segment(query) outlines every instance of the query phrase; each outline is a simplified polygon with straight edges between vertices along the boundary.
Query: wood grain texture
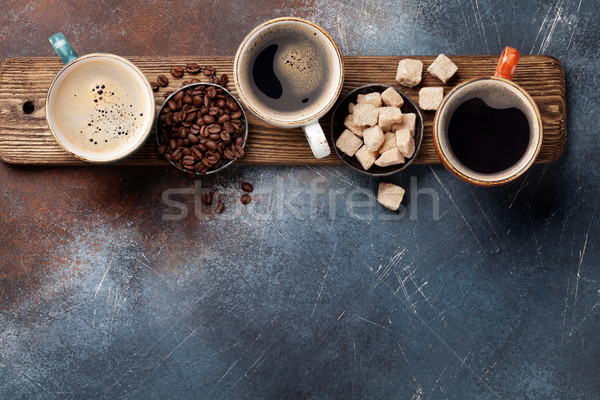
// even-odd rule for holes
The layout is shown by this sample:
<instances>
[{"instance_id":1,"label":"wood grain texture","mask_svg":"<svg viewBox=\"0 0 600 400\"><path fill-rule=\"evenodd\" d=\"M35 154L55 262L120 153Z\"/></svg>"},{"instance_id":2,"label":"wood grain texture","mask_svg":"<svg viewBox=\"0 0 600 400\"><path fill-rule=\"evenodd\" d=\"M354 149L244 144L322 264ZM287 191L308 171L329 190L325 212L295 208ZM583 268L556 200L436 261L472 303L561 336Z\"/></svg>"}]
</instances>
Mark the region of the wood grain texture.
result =
<instances>
[{"instance_id":1,"label":"wood grain texture","mask_svg":"<svg viewBox=\"0 0 600 400\"><path fill-rule=\"evenodd\" d=\"M6 163L28 165L81 165L85 163L66 153L53 139L45 119L45 98L48 85L63 65L56 57L35 57L31 58L9 58L0 63L0 158ZM566 114L564 73L560 62L553 57L536 55L530 56L526 55L521 57L514 81L522 86L534 98L542 116L544 133L542 147L536 162L541 163L554 161L560 157L566 147ZM248 113L250 130L245 157L236 163L241 164L266 165L336 165L341 163L333 151L329 157L319 160L315 159L300 129L283 130L269 125ZM398 86L394 79L398 61L408 57L400 56L344 56L345 80L342 96L358 86L371 83L378 83ZM227 73L232 80L233 57L127 57L144 72L150 81L155 81L158 74L169 75L170 85L155 94L157 106L162 104L164 91L178 88L184 80L192 78L187 74L181 79L174 79L168 73L170 65L184 65L189 62L195 62L201 65L213 65L219 74ZM470 78L493 75L498 56L450 56L458 67L458 72L444 87L446 93L455 85ZM157 153L155 136L153 132L147 143L133 156L118 163L122 165L167 165L166 161ZM432 124L434 112L423 111L425 129L423 141L419 154L414 162L418 164L440 163L432 142ZM419 89L423 86L440 86L440 81L424 72L422 84L412 89L399 87L417 103ZM422 60L425 68L434 60L435 56L411 56L410 58ZM23 103L33 101L35 111L30 114L23 113ZM322 120L324 130L329 139L329 113ZM230 82L228 87L235 94L234 84ZM206 76L196 75L201 81L206 81Z\"/></svg>"}]
</instances>

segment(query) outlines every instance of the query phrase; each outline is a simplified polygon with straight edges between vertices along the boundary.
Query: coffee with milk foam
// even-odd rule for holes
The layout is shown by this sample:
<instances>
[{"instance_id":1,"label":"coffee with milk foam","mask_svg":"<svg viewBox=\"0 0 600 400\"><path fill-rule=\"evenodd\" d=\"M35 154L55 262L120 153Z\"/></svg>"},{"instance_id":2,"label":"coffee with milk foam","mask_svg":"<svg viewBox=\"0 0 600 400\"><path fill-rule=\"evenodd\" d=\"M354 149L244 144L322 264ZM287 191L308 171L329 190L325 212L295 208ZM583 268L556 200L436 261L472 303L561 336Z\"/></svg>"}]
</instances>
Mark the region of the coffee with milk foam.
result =
<instances>
[{"instance_id":1,"label":"coffee with milk foam","mask_svg":"<svg viewBox=\"0 0 600 400\"><path fill-rule=\"evenodd\" d=\"M144 80L131 66L118 59L106 56L97 56L80 60L67 69L62 75L58 77L50 98L49 122L62 143L68 150L92 161L100 161L116 159L126 156L142 141L153 122L151 117L153 104Z\"/></svg>"}]
</instances>

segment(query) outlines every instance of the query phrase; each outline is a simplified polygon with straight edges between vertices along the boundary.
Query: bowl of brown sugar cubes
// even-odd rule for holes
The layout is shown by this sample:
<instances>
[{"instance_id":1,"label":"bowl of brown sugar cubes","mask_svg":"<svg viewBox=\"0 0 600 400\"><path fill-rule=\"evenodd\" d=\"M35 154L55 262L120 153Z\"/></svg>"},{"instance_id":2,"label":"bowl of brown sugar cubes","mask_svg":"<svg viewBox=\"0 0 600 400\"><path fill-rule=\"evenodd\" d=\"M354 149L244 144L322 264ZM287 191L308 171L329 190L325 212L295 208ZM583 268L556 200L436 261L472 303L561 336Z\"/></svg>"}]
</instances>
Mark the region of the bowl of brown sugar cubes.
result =
<instances>
[{"instance_id":1,"label":"bowl of brown sugar cubes","mask_svg":"<svg viewBox=\"0 0 600 400\"><path fill-rule=\"evenodd\" d=\"M401 91L391 86L380 84L371 84L357 88L344 97L333 111L331 123L331 137L336 153L345 164L362 173L373 176L387 176L403 170L414 160L420 147L423 135L423 119L418 107Z\"/></svg>"}]
</instances>

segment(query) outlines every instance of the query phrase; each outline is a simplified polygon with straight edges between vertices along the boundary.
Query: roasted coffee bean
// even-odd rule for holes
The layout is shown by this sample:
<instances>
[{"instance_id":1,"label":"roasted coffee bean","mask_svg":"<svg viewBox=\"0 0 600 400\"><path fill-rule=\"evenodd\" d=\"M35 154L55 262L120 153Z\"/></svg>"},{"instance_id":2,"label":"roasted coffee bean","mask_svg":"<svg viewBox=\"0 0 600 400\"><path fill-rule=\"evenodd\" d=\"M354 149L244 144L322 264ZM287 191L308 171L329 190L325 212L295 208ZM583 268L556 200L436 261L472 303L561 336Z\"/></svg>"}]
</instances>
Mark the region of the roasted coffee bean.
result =
<instances>
[{"instance_id":1,"label":"roasted coffee bean","mask_svg":"<svg viewBox=\"0 0 600 400\"><path fill-rule=\"evenodd\" d=\"M235 157L234 153L233 152L230 148L228 148L223 151L223 157L229 160L233 160Z\"/></svg>"},{"instance_id":2,"label":"roasted coffee bean","mask_svg":"<svg viewBox=\"0 0 600 400\"><path fill-rule=\"evenodd\" d=\"M165 154L166 150L167 150L167 146L164 144L162 144L158 146L158 153L161 155Z\"/></svg>"},{"instance_id":3,"label":"roasted coffee bean","mask_svg":"<svg viewBox=\"0 0 600 400\"><path fill-rule=\"evenodd\" d=\"M192 152L194 156L197 160L201 160L203 158L203 154L198 147L193 147L192 150Z\"/></svg>"},{"instance_id":4,"label":"roasted coffee bean","mask_svg":"<svg viewBox=\"0 0 600 400\"><path fill-rule=\"evenodd\" d=\"M218 133L210 133L208 137L210 137L208 138L214 141L216 141L220 139L220 134Z\"/></svg>"},{"instance_id":5,"label":"roasted coffee bean","mask_svg":"<svg viewBox=\"0 0 600 400\"><path fill-rule=\"evenodd\" d=\"M219 83L219 79L214 75L213 75L209 77L209 83L213 84L217 84Z\"/></svg>"},{"instance_id":6,"label":"roasted coffee bean","mask_svg":"<svg viewBox=\"0 0 600 400\"><path fill-rule=\"evenodd\" d=\"M223 125L223 130L231 134L234 130L235 126L230 122L225 122Z\"/></svg>"},{"instance_id":7,"label":"roasted coffee bean","mask_svg":"<svg viewBox=\"0 0 600 400\"><path fill-rule=\"evenodd\" d=\"M213 208L214 212L218 213L222 213L224 208L224 204L222 200L220 198L213 206Z\"/></svg>"},{"instance_id":8,"label":"roasted coffee bean","mask_svg":"<svg viewBox=\"0 0 600 400\"><path fill-rule=\"evenodd\" d=\"M253 191L253 185L247 182L243 182L241 188L242 186L242 190L249 193Z\"/></svg>"},{"instance_id":9,"label":"roasted coffee bean","mask_svg":"<svg viewBox=\"0 0 600 400\"><path fill-rule=\"evenodd\" d=\"M157 92L159 90L159 86L158 83L154 82L150 82L151 87L153 91L153 92Z\"/></svg>"},{"instance_id":10,"label":"roasted coffee bean","mask_svg":"<svg viewBox=\"0 0 600 400\"><path fill-rule=\"evenodd\" d=\"M238 106L237 102L234 101L230 99L227 102L227 106L230 110L235 111L239 110L239 106Z\"/></svg>"},{"instance_id":11,"label":"roasted coffee bean","mask_svg":"<svg viewBox=\"0 0 600 400\"><path fill-rule=\"evenodd\" d=\"M196 107L201 107L202 103L203 105L203 100L201 96L197 95L194 95L192 101L193 106Z\"/></svg>"},{"instance_id":12,"label":"roasted coffee bean","mask_svg":"<svg viewBox=\"0 0 600 400\"><path fill-rule=\"evenodd\" d=\"M224 123L229 121L230 120L230 116L228 114L224 114L220 116L217 121L218 124L224 124Z\"/></svg>"},{"instance_id":13,"label":"roasted coffee bean","mask_svg":"<svg viewBox=\"0 0 600 400\"><path fill-rule=\"evenodd\" d=\"M178 149L176 149L172 154L172 159L176 161L180 160L183 156L183 154L182 150Z\"/></svg>"},{"instance_id":14,"label":"roasted coffee bean","mask_svg":"<svg viewBox=\"0 0 600 400\"><path fill-rule=\"evenodd\" d=\"M200 80L193 78L195 79L191 79L190 82L191 83L200 83Z\"/></svg>"},{"instance_id":15,"label":"roasted coffee bean","mask_svg":"<svg viewBox=\"0 0 600 400\"><path fill-rule=\"evenodd\" d=\"M208 132L211 134L218 134L220 133L222 129L219 125L213 124L208 127Z\"/></svg>"},{"instance_id":16,"label":"roasted coffee bean","mask_svg":"<svg viewBox=\"0 0 600 400\"><path fill-rule=\"evenodd\" d=\"M203 144L207 147L206 148L212 151L216 150L217 148L217 143L214 141L209 139Z\"/></svg>"},{"instance_id":17,"label":"roasted coffee bean","mask_svg":"<svg viewBox=\"0 0 600 400\"><path fill-rule=\"evenodd\" d=\"M206 95L207 93L208 97L212 99L213 98L217 95L217 89L214 87L208 87L206 90Z\"/></svg>"},{"instance_id":18,"label":"roasted coffee bean","mask_svg":"<svg viewBox=\"0 0 600 400\"><path fill-rule=\"evenodd\" d=\"M183 164L188 165L192 165L196 163L196 161L194 157L190 155L185 155L187 156L183 157Z\"/></svg>"},{"instance_id":19,"label":"roasted coffee bean","mask_svg":"<svg viewBox=\"0 0 600 400\"><path fill-rule=\"evenodd\" d=\"M176 78L180 78L184 75L184 71L182 67L178 66L172 66L170 69L170 74Z\"/></svg>"},{"instance_id":20,"label":"roasted coffee bean","mask_svg":"<svg viewBox=\"0 0 600 400\"><path fill-rule=\"evenodd\" d=\"M250 203L251 201L251 196L247 194L245 194L241 196L241 203L245 205Z\"/></svg>"},{"instance_id":21,"label":"roasted coffee bean","mask_svg":"<svg viewBox=\"0 0 600 400\"><path fill-rule=\"evenodd\" d=\"M204 205L210 205L212 202L213 195L212 191L206 191L201 194L201 200Z\"/></svg>"},{"instance_id":22,"label":"roasted coffee bean","mask_svg":"<svg viewBox=\"0 0 600 400\"><path fill-rule=\"evenodd\" d=\"M236 158L240 158L244 156L244 151L242 147L238 145L237 145L232 149L234 154Z\"/></svg>"},{"instance_id":23,"label":"roasted coffee bean","mask_svg":"<svg viewBox=\"0 0 600 400\"><path fill-rule=\"evenodd\" d=\"M210 66L206 66L202 71L205 76L211 76L215 74L215 70L214 67Z\"/></svg>"},{"instance_id":24,"label":"roasted coffee bean","mask_svg":"<svg viewBox=\"0 0 600 400\"><path fill-rule=\"evenodd\" d=\"M188 63L190 64L187 64L185 69L187 73L194 74L196 74L200 72L201 68L198 64L192 63Z\"/></svg>"},{"instance_id":25,"label":"roasted coffee bean","mask_svg":"<svg viewBox=\"0 0 600 400\"><path fill-rule=\"evenodd\" d=\"M177 103L172 99L167 102L167 106L172 112L177 110Z\"/></svg>"},{"instance_id":26,"label":"roasted coffee bean","mask_svg":"<svg viewBox=\"0 0 600 400\"><path fill-rule=\"evenodd\" d=\"M232 139L231 138L229 133L225 131L221 131L219 135L220 139L224 142L228 142Z\"/></svg>"},{"instance_id":27,"label":"roasted coffee bean","mask_svg":"<svg viewBox=\"0 0 600 400\"><path fill-rule=\"evenodd\" d=\"M219 85L224 86L226 86L228 82L228 75L226 74L222 74L219 80Z\"/></svg>"},{"instance_id":28,"label":"roasted coffee bean","mask_svg":"<svg viewBox=\"0 0 600 400\"><path fill-rule=\"evenodd\" d=\"M176 102L176 103L180 101L181 101L185 94L185 92L181 90L180 90L173 96L172 100Z\"/></svg>"},{"instance_id":29,"label":"roasted coffee bean","mask_svg":"<svg viewBox=\"0 0 600 400\"><path fill-rule=\"evenodd\" d=\"M198 143L199 140L198 137L191 133L189 133L187 138L191 144L194 144Z\"/></svg>"},{"instance_id":30,"label":"roasted coffee bean","mask_svg":"<svg viewBox=\"0 0 600 400\"><path fill-rule=\"evenodd\" d=\"M177 147L177 141L174 139L170 139L169 142L169 147L172 149L170 150L175 150Z\"/></svg>"},{"instance_id":31,"label":"roasted coffee bean","mask_svg":"<svg viewBox=\"0 0 600 400\"><path fill-rule=\"evenodd\" d=\"M186 116L185 121L189 123L191 123L195 121L196 120L197 114L194 112L187 115Z\"/></svg>"},{"instance_id":32,"label":"roasted coffee bean","mask_svg":"<svg viewBox=\"0 0 600 400\"><path fill-rule=\"evenodd\" d=\"M232 112L230 115L231 120L233 120L241 118L242 114L242 113L239 109L238 111Z\"/></svg>"},{"instance_id":33,"label":"roasted coffee bean","mask_svg":"<svg viewBox=\"0 0 600 400\"><path fill-rule=\"evenodd\" d=\"M159 75L157 78L157 82L159 86L164 87L166 87L169 83L169 82L168 78L164 75Z\"/></svg>"},{"instance_id":34,"label":"roasted coffee bean","mask_svg":"<svg viewBox=\"0 0 600 400\"><path fill-rule=\"evenodd\" d=\"M165 99L169 97L173 92L174 91L167 91L169 92L165 92L163 95Z\"/></svg>"},{"instance_id":35,"label":"roasted coffee bean","mask_svg":"<svg viewBox=\"0 0 600 400\"><path fill-rule=\"evenodd\" d=\"M203 120L205 124L214 124L215 120L215 118L211 115L207 114L203 116Z\"/></svg>"}]
</instances>

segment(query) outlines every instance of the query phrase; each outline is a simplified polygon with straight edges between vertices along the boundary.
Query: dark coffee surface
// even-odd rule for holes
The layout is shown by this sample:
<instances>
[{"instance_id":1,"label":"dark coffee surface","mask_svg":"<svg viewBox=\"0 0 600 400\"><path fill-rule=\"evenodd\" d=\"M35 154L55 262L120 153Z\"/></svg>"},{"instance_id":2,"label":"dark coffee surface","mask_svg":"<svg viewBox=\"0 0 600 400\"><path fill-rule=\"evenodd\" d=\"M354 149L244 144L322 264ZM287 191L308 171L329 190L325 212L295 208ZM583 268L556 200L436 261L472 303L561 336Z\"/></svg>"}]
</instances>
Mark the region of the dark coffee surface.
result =
<instances>
[{"instance_id":1,"label":"dark coffee surface","mask_svg":"<svg viewBox=\"0 0 600 400\"><path fill-rule=\"evenodd\" d=\"M30 1L2 0L0 6L0 57L54 55L45 37L61 30L80 55L101 50L122 55L233 55L247 31L274 16L294 15L314 20L332 34L344 54L499 54L505 44L513 44L523 52L558 56L566 71L569 142L559 161L535 166L515 182L498 188L478 188L458 179L440 165L412 165L400 174L384 179L407 189L402 213L396 215L375 204L378 181L343 166L234 166L215 177L192 181L172 167L17 167L0 163L0 400L8 399L295 399L598 399L600 388L600 204L600 145L597 129L600 64L597 56L600 31L596 1L488 2L425 1L222 1L214 5L181 1L103 0ZM219 215L203 206L194 184L215 189L227 202ZM240 203L244 180L255 185L250 205ZM43 112L43 105L36 103L33 115ZM306 144L299 130L298 143Z\"/></svg>"},{"instance_id":2,"label":"dark coffee surface","mask_svg":"<svg viewBox=\"0 0 600 400\"><path fill-rule=\"evenodd\" d=\"M476 172L490 174L505 170L516 164L524 154L528 146L530 135L529 124L526 116L523 112L516 108L497 109L489 106L480 98L474 98L464 102L456 109L450 120L448 131L448 137L451 148L455 156L467 167Z\"/></svg>"},{"instance_id":3,"label":"dark coffee surface","mask_svg":"<svg viewBox=\"0 0 600 400\"><path fill-rule=\"evenodd\" d=\"M323 37L308 29L299 29L295 30L288 27L275 27L260 38L250 47L248 59L250 64L243 68L251 68L251 80L249 97L270 110L279 114L294 113L316 106L320 106L323 101L327 102L327 87L331 72L331 62L328 58L328 52L323 43Z\"/></svg>"}]
</instances>

